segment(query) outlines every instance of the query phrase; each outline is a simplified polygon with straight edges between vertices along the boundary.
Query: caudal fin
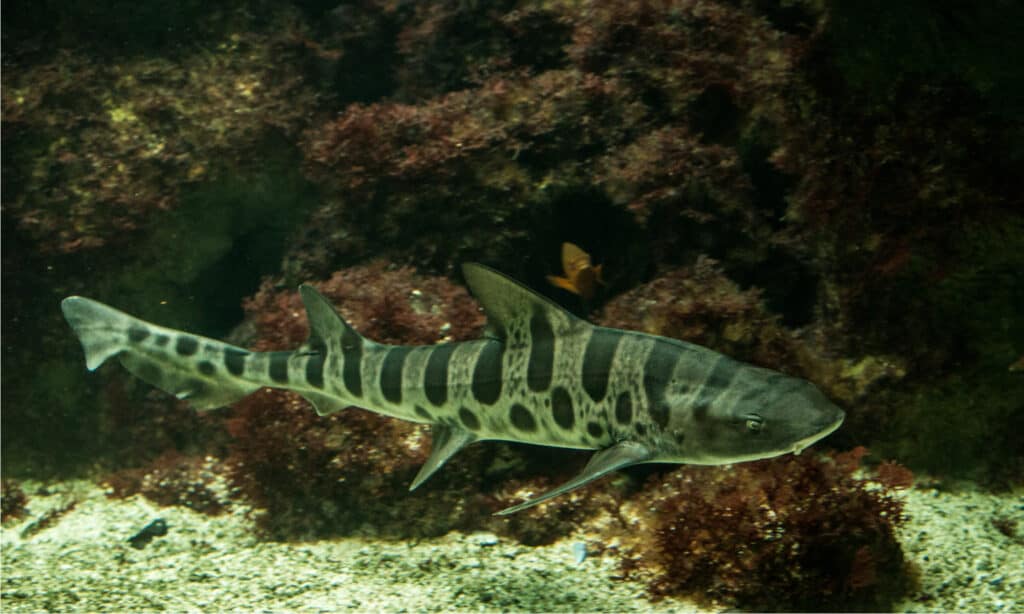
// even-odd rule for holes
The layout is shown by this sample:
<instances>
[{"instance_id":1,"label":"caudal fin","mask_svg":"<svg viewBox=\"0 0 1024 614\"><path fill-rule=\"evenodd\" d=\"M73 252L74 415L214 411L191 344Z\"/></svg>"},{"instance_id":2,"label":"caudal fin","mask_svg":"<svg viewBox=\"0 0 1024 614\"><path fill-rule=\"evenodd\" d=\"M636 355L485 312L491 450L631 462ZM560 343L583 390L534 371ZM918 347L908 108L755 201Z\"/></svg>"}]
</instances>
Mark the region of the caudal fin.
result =
<instances>
[{"instance_id":1,"label":"caudal fin","mask_svg":"<svg viewBox=\"0 0 1024 614\"><path fill-rule=\"evenodd\" d=\"M123 345L127 324L135 319L129 315L93 300L78 296L72 296L62 300L61 307L65 318L78 337L86 357L86 366L91 371L96 369L109 358L118 354L125 349Z\"/></svg>"},{"instance_id":2,"label":"caudal fin","mask_svg":"<svg viewBox=\"0 0 1024 614\"><path fill-rule=\"evenodd\" d=\"M62 300L62 312L78 337L85 353L87 367L93 371L112 356L117 356L124 367L141 379L190 403L198 409L211 409L229 404L255 391L262 383L244 378L246 362L252 354L248 351L213 340L155 326L103 304L83 297L74 296Z\"/></svg>"}]
</instances>

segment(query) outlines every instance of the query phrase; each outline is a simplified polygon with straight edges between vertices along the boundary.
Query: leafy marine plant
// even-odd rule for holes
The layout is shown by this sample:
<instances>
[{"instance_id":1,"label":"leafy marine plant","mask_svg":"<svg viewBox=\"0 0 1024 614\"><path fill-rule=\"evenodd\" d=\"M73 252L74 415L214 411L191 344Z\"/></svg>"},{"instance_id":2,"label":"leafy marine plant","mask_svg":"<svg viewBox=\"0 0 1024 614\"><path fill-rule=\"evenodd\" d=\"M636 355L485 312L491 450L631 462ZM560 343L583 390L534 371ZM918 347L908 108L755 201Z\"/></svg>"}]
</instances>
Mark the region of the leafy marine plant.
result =
<instances>
[{"instance_id":1,"label":"leafy marine plant","mask_svg":"<svg viewBox=\"0 0 1024 614\"><path fill-rule=\"evenodd\" d=\"M5 522L10 519L19 518L25 516L28 498L18 481L10 478L4 478L0 483L0 522Z\"/></svg>"},{"instance_id":2,"label":"leafy marine plant","mask_svg":"<svg viewBox=\"0 0 1024 614\"><path fill-rule=\"evenodd\" d=\"M718 607L738 607L759 610L887 610L909 585L911 576L894 533L904 518L903 506L892 490L908 486L905 470L891 464L880 474L885 482L874 482L855 473L866 450L861 448L826 458L813 454L791 456L723 468L683 467L668 474L651 476L646 488L631 505L639 519L635 523L639 530L638 546L624 560L624 566L648 580L650 593L655 600L670 595L688 595Z\"/></svg>"}]
</instances>

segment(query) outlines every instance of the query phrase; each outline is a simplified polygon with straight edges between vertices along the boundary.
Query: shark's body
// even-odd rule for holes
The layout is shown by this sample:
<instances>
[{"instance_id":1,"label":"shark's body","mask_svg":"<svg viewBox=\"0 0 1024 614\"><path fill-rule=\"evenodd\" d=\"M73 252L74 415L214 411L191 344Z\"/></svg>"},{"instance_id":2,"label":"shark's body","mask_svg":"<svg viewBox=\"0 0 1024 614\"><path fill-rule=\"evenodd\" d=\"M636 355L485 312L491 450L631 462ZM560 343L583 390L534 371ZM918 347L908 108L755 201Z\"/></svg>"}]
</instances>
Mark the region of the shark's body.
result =
<instances>
[{"instance_id":1,"label":"shark's body","mask_svg":"<svg viewBox=\"0 0 1024 614\"><path fill-rule=\"evenodd\" d=\"M480 340L427 346L396 346L379 344L363 338L342 319L327 300L308 285L299 288L310 322L310 340L295 352L250 352L218 341L152 325L90 299L72 296L62 302L63 313L81 340L90 371L115 354L133 374L206 410L238 400L263 386L293 390L307 398L322 415L354 405L405 420L432 425L433 451L410 488L417 487L466 444L482 440L504 440L598 451L580 475L552 491L500 513L511 513L571 490L619 468L646 462L725 464L797 452L836 429L845 415L809 382L739 362L700 346L662 337L591 325L509 278L483 266L470 264L463 268L467 282L489 315L486 335Z\"/></svg>"}]
</instances>

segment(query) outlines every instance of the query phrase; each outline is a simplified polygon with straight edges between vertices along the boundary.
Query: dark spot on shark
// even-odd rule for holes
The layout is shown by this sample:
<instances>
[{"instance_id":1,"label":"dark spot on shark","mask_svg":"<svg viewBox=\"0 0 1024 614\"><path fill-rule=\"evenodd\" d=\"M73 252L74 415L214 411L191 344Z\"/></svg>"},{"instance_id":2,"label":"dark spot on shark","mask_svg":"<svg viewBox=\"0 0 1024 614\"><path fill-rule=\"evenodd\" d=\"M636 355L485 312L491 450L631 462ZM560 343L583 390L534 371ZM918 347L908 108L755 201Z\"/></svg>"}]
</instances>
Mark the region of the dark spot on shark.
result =
<instances>
[{"instance_id":1,"label":"dark spot on shark","mask_svg":"<svg viewBox=\"0 0 1024 614\"><path fill-rule=\"evenodd\" d=\"M166 346L169 341L169 336L165 334L157 334L155 338L155 342L158 347L162 347Z\"/></svg>"},{"instance_id":2,"label":"dark spot on shark","mask_svg":"<svg viewBox=\"0 0 1024 614\"><path fill-rule=\"evenodd\" d=\"M319 351L309 355L305 367L305 373L307 382L314 387L320 389L324 388L324 377L323 373L325 364L326 357L325 353Z\"/></svg>"},{"instance_id":3,"label":"dark spot on shark","mask_svg":"<svg viewBox=\"0 0 1024 614\"><path fill-rule=\"evenodd\" d=\"M349 394L357 398L362 397L361 367L363 351L362 339L356 333L346 326L342 336L342 353L343 357L342 380Z\"/></svg>"},{"instance_id":4,"label":"dark spot on shark","mask_svg":"<svg viewBox=\"0 0 1024 614\"><path fill-rule=\"evenodd\" d=\"M139 359L135 361L135 372L141 379L158 387L163 387L164 374L158 365L150 361Z\"/></svg>"},{"instance_id":5,"label":"dark spot on shark","mask_svg":"<svg viewBox=\"0 0 1024 614\"><path fill-rule=\"evenodd\" d=\"M675 440L675 441L678 445L682 445L685 441L685 433L681 432L676 432L673 436Z\"/></svg>"},{"instance_id":6,"label":"dark spot on shark","mask_svg":"<svg viewBox=\"0 0 1024 614\"><path fill-rule=\"evenodd\" d=\"M128 329L128 337L131 342L139 343L146 339L150 334L149 330L141 326L133 325Z\"/></svg>"},{"instance_id":7,"label":"dark spot on shark","mask_svg":"<svg viewBox=\"0 0 1024 614\"><path fill-rule=\"evenodd\" d=\"M210 376L214 375L216 373L216 369L213 363L207 360L203 360L198 363L198 369L203 375Z\"/></svg>"},{"instance_id":8,"label":"dark spot on shark","mask_svg":"<svg viewBox=\"0 0 1024 614\"><path fill-rule=\"evenodd\" d=\"M495 341L487 341L484 345L480 353L477 357L472 376L471 389L473 396L478 402L488 405L495 403L500 396L502 385L502 344Z\"/></svg>"},{"instance_id":9,"label":"dark spot on shark","mask_svg":"<svg viewBox=\"0 0 1024 614\"><path fill-rule=\"evenodd\" d=\"M238 350L231 348L227 348L224 352L224 363L226 368L231 375L240 376L244 373L246 359L249 353L244 351Z\"/></svg>"},{"instance_id":10,"label":"dark spot on shark","mask_svg":"<svg viewBox=\"0 0 1024 614\"><path fill-rule=\"evenodd\" d=\"M272 352L268 353L269 365L269 376L275 383L288 383L288 360L292 352Z\"/></svg>"},{"instance_id":11,"label":"dark spot on shark","mask_svg":"<svg viewBox=\"0 0 1024 614\"><path fill-rule=\"evenodd\" d=\"M183 391L185 394L184 398L188 399L198 397L202 395L206 392L207 388L206 384L200 380L192 378L190 378L187 383Z\"/></svg>"},{"instance_id":12,"label":"dark spot on shark","mask_svg":"<svg viewBox=\"0 0 1024 614\"><path fill-rule=\"evenodd\" d=\"M575 416L573 404L570 394L564 387L557 386L552 390L551 397L552 412L555 423L562 428L568 430L573 427L575 420Z\"/></svg>"},{"instance_id":13,"label":"dark spot on shark","mask_svg":"<svg viewBox=\"0 0 1024 614\"><path fill-rule=\"evenodd\" d=\"M633 426L636 433L640 437L644 437L647 433L647 426L642 423L638 423Z\"/></svg>"},{"instance_id":14,"label":"dark spot on shark","mask_svg":"<svg viewBox=\"0 0 1024 614\"><path fill-rule=\"evenodd\" d=\"M424 408L422 406L416 405L414 409L416 414L422 418L429 421L433 421L433 416Z\"/></svg>"},{"instance_id":15,"label":"dark spot on shark","mask_svg":"<svg viewBox=\"0 0 1024 614\"><path fill-rule=\"evenodd\" d=\"M384 399L393 404L400 404L403 397L402 384L404 365L406 357L412 348L408 346L393 346L387 351L381 367L379 383Z\"/></svg>"},{"instance_id":16,"label":"dark spot on shark","mask_svg":"<svg viewBox=\"0 0 1024 614\"><path fill-rule=\"evenodd\" d=\"M424 373L424 379L423 383L424 393L430 403L438 407L443 405L447 402L448 388L448 376L450 359L457 346L451 342L433 347L430 352Z\"/></svg>"},{"instance_id":17,"label":"dark spot on shark","mask_svg":"<svg viewBox=\"0 0 1024 614\"><path fill-rule=\"evenodd\" d=\"M461 422L467 429L475 431L480 429L481 424L477 416L465 406L459 409L459 417Z\"/></svg>"},{"instance_id":18,"label":"dark spot on shark","mask_svg":"<svg viewBox=\"0 0 1024 614\"><path fill-rule=\"evenodd\" d=\"M533 312L529 321L530 337L530 348L527 371L527 384L530 390L538 392L547 390L551 386L554 364L554 333L545 311L537 307Z\"/></svg>"},{"instance_id":19,"label":"dark spot on shark","mask_svg":"<svg viewBox=\"0 0 1024 614\"><path fill-rule=\"evenodd\" d=\"M629 392L622 392L618 397L616 401L615 412L615 417L617 422L622 425L630 424L633 415L632 402Z\"/></svg>"},{"instance_id":20,"label":"dark spot on shark","mask_svg":"<svg viewBox=\"0 0 1024 614\"><path fill-rule=\"evenodd\" d=\"M715 362L693 400L694 406L711 406L729 387L738 370L737 363L721 355Z\"/></svg>"},{"instance_id":21,"label":"dark spot on shark","mask_svg":"<svg viewBox=\"0 0 1024 614\"><path fill-rule=\"evenodd\" d=\"M649 412L653 419L655 424L662 428L666 427L669 421L670 409L669 404L663 401L654 402L650 407Z\"/></svg>"},{"instance_id":22,"label":"dark spot on shark","mask_svg":"<svg viewBox=\"0 0 1024 614\"><path fill-rule=\"evenodd\" d=\"M667 425L669 417L669 408L665 400L665 390L670 380L678 358L678 353L673 345L662 342L656 342L652 347L643 367L643 384L650 413L656 425L663 428Z\"/></svg>"},{"instance_id":23,"label":"dark spot on shark","mask_svg":"<svg viewBox=\"0 0 1024 614\"><path fill-rule=\"evenodd\" d=\"M596 402L600 402L606 394L610 370L618 344L623 337L623 333L609 329L595 328L587 342L583 357L581 379L584 390Z\"/></svg>"},{"instance_id":24,"label":"dark spot on shark","mask_svg":"<svg viewBox=\"0 0 1024 614\"><path fill-rule=\"evenodd\" d=\"M598 439L602 437L604 433L603 427L597 422L592 421L587 423L587 431L589 435L593 438Z\"/></svg>"},{"instance_id":25,"label":"dark spot on shark","mask_svg":"<svg viewBox=\"0 0 1024 614\"><path fill-rule=\"evenodd\" d=\"M191 336L185 335L178 335L176 341L175 349L178 354L184 356L190 356L194 354L198 351L199 345L198 340Z\"/></svg>"},{"instance_id":26,"label":"dark spot on shark","mask_svg":"<svg viewBox=\"0 0 1024 614\"><path fill-rule=\"evenodd\" d=\"M537 424L535 419L531 412L525 407L518 403L516 403L511 406L509 413L510 420L513 426L521 431L528 432L534 432L537 428Z\"/></svg>"}]
</instances>

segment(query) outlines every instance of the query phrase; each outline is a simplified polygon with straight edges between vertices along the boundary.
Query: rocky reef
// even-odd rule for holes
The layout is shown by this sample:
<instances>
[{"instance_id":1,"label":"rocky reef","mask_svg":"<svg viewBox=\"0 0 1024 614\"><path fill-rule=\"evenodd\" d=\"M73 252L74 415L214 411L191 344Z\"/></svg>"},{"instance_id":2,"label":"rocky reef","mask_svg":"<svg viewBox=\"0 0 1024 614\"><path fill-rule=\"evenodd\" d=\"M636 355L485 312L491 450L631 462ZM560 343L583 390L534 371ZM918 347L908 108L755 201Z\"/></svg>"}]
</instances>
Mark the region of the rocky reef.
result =
<instances>
[{"instance_id":1,"label":"rocky reef","mask_svg":"<svg viewBox=\"0 0 1024 614\"><path fill-rule=\"evenodd\" d=\"M112 0L67 12L16 1L3 25L3 463L6 476L89 475L104 478L114 496L135 493L214 514L235 498L257 505L266 536L282 539L357 532L403 537L482 528L529 543L547 543L584 523L659 595L704 592L717 603L756 608L887 608L908 582L892 535L901 511L891 494L913 471L939 483L968 477L994 489L1022 483L1024 458L1015 436L1024 426L1024 328L1024 211L1016 182L1024 157L1021 122L1023 79L1006 48L1021 9L823 2L369 2L355 3L183 2L135 12ZM297 395L262 390L227 410L200 415L110 366L89 377L56 305L63 296L83 293L153 321L264 350L293 348L307 336L295 284L313 282L364 335L381 342L434 343L477 336L483 319L456 272L466 260L492 265L598 323L685 339L752 363L811 379L847 411L847 424L821 447L846 452L722 468L639 468L507 519L490 513L571 475L585 460L577 453L502 444L471 446L419 491L404 492L430 444L424 429L356 410L319 418ZM587 302L546 284L566 241L580 245L603 268L603 284ZM654 552L648 564L632 565L639 551ZM763 585L784 586L767 601Z\"/></svg>"}]
</instances>

